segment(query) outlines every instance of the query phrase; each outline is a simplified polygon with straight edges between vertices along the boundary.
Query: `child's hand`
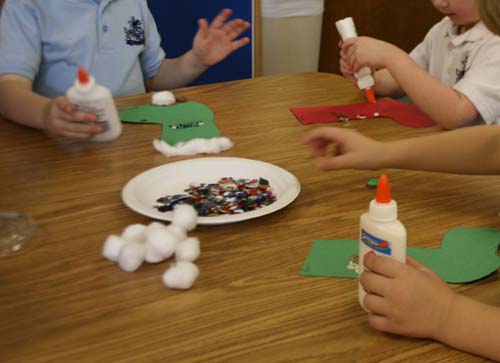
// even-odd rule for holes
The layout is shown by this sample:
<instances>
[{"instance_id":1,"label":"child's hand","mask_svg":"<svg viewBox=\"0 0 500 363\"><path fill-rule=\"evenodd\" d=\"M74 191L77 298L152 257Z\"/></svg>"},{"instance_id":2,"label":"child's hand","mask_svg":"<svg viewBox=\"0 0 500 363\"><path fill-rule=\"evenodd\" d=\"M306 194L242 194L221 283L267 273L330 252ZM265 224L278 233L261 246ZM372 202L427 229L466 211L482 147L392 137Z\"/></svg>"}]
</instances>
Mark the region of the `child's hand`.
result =
<instances>
[{"instance_id":1,"label":"child's hand","mask_svg":"<svg viewBox=\"0 0 500 363\"><path fill-rule=\"evenodd\" d=\"M350 80L354 83L355 85L356 81L353 70L352 69L347 63L346 59L344 56L342 51L343 41L340 41L338 45L341 50L340 51L340 70L343 76Z\"/></svg>"},{"instance_id":2,"label":"child's hand","mask_svg":"<svg viewBox=\"0 0 500 363\"><path fill-rule=\"evenodd\" d=\"M402 50L389 43L372 38L366 37L355 37L347 40L343 42L341 52L341 61L345 62L346 67L357 73L362 67L367 66L374 70L382 69L387 67L388 62L393 60L402 55L407 55Z\"/></svg>"},{"instance_id":3,"label":"child's hand","mask_svg":"<svg viewBox=\"0 0 500 363\"><path fill-rule=\"evenodd\" d=\"M234 51L250 42L250 38L246 37L236 40L234 40L250 27L250 23L246 22L241 19L235 19L227 21L232 14L232 10L228 9L223 9L217 16L209 26L206 19L200 19L198 22L199 28L193 42L193 52L203 66L207 67L216 64L225 58Z\"/></svg>"},{"instance_id":4,"label":"child's hand","mask_svg":"<svg viewBox=\"0 0 500 363\"><path fill-rule=\"evenodd\" d=\"M97 120L97 115L90 113L84 113L77 111L66 97L58 97L52 100L51 100L45 110L43 118L44 128L48 131L54 134L71 138L82 139L88 139L103 131L101 127L95 124Z\"/></svg>"},{"instance_id":5,"label":"child's hand","mask_svg":"<svg viewBox=\"0 0 500 363\"><path fill-rule=\"evenodd\" d=\"M368 316L368 323L377 330L416 337L437 338L446 325L448 314L457 296L438 275L411 257L407 257L407 265L385 256L367 255L364 260L365 265L370 271L363 272L360 278L360 282L367 292L363 304L370 312Z\"/></svg>"},{"instance_id":6,"label":"child's hand","mask_svg":"<svg viewBox=\"0 0 500 363\"><path fill-rule=\"evenodd\" d=\"M321 127L307 134L303 139L303 143L309 146L311 156L318 157L325 157L318 161L316 165L320 170L349 169L378 169L380 164L379 160L383 153L383 144L366 137L354 131L333 127ZM336 149L328 156L327 151L330 144L334 144Z\"/></svg>"}]
</instances>

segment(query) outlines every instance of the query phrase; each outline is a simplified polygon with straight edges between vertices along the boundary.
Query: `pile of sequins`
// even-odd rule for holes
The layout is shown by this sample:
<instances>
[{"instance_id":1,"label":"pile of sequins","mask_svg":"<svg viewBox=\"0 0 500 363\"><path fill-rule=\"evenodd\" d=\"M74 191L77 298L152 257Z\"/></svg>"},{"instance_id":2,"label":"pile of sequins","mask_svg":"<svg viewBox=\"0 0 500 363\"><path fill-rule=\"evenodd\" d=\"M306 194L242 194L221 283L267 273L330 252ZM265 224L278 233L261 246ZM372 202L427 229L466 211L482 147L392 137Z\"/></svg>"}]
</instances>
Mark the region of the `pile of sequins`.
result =
<instances>
[{"instance_id":1,"label":"pile of sequins","mask_svg":"<svg viewBox=\"0 0 500 363\"><path fill-rule=\"evenodd\" d=\"M168 195L157 200L161 205L155 207L161 212L165 212L172 211L176 205L184 203L192 205L196 210L199 216L214 216L232 214L238 214L258 209L271 204L276 201L276 197L273 193L272 189L267 180L263 178L255 179L235 179L231 177L225 177L220 179L217 183L208 183L190 184L188 188L184 190L187 194Z\"/></svg>"}]
</instances>

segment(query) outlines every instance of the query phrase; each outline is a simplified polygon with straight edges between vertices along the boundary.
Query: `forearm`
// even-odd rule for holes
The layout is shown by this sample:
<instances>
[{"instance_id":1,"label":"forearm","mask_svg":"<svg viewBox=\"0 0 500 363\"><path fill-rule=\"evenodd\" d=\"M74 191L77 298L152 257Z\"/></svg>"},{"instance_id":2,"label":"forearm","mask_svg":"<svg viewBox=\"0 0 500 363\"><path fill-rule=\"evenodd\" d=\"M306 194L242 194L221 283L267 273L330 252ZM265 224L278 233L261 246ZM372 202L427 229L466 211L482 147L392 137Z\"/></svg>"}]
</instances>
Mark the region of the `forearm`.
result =
<instances>
[{"instance_id":1,"label":"forearm","mask_svg":"<svg viewBox=\"0 0 500 363\"><path fill-rule=\"evenodd\" d=\"M451 88L429 74L417 64L406 54L402 54L397 57L391 58L388 63L387 69L397 83L406 94L422 111L428 115L444 128L451 129L456 128L474 119L477 115L477 111L467 97Z\"/></svg>"},{"instance_id":2,"label":"forearm","mask_svg":"<svg viewBox=\"0 0 500 363\"><path fill-rule=\"evenodd\" d=\"M197 59L192 50L190 50L179 58L171 59L164 59L156 76L152 80L152 91L158 91L177 88L185 86L189 84L199 77L208 67L200 63Z\"/></svg>"},{"instance_id":3,"label":"forearm","mask_svg":"<svg viewBox=\"0 0 500 363\"><path fill-rule=\"evenodd\" d=\"M396 141L383 144L380 162L380 168L394 168L433 171L453 173L486 175L491 174L500 174L500 126L476 126L450 131L442 132L434 135Z\"/></svg>"},{"instance_id":4,"label":"forearm","mask_svg":"<svg viewBox=\"0 0 500 363\"><path fill-rule=\"evenodd\" d=\"M442 327L433 338L455 348L497 361L500 361L500 308L484 304L464 296L459 295L449 312L448 316Z\"/></svg>"},{"instance_id":5,"label":"forearm","mask_svg":"<svg viewBox=\"0 0 500 363\"><path fill-rule=\"evenodd\" d=\"M43 118L48 106L50 99L41 96L35 93L28 87L24 84L20 84L18 81L9 79L5 76L0 79L0 113L6 118L10 120L23 125L40 129L45 129Z\"/></svg>"},{"instance_id":6,"label":"forearm","mask_svg":"<svg viewBox=\"0 0 500 363\"><path fill-rule=\"evenodd\" d=\"M375 93L379 96L400 97L404 95L404 93L388 71L385 69L381 69L375 73L374 78L375 84L374 89Z\"/></svg>"}]
</instances>

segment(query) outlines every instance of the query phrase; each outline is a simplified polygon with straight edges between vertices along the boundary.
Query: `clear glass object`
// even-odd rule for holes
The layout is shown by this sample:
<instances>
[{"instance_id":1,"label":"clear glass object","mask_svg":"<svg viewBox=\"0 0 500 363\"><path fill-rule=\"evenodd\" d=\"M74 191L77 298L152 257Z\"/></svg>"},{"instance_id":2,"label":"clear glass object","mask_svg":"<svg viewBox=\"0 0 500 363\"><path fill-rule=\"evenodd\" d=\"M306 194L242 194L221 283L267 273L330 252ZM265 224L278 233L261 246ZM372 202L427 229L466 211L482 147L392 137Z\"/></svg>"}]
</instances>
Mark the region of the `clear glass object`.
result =
<instances>
[{"instance_id":1,"label":"clear glass object","mask_svg":"<svg viewBox=\"0 0 500 363\"><path fill-rule=\"evenodd\" d=\"M34 220L30 217L23 213L17 212L0 212L0 256L9 255L18 251L21 249L27 239L31 237L36 227Z\"/></svg>"}]
</instances>

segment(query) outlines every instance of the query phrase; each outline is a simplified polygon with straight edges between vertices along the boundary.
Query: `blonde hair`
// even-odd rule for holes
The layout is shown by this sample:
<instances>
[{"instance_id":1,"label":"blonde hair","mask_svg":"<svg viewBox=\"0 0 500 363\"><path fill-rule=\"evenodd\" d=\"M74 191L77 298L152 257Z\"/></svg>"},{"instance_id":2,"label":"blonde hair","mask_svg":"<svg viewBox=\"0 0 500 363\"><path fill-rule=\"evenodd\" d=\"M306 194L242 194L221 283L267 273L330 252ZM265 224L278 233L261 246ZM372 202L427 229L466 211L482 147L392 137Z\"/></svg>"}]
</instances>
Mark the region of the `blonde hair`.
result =
<instances>
[{"instance_id":1,"label":"blonde hair","mask_svg":"<svg viewBox=\"0 0 500 363\"><path fill-rule=\"evenodd\" d=\"M496 34L496 35L500 35L500 0L477 0L477 5L479 16L480 18L490 31Z\"/></svg>"}]
</instances>

